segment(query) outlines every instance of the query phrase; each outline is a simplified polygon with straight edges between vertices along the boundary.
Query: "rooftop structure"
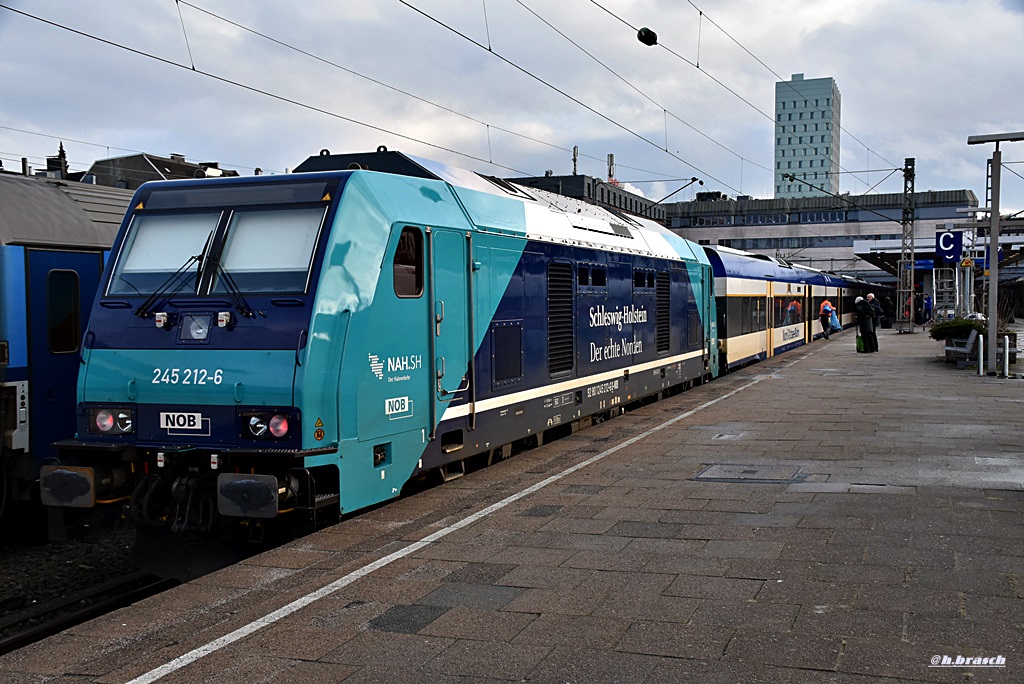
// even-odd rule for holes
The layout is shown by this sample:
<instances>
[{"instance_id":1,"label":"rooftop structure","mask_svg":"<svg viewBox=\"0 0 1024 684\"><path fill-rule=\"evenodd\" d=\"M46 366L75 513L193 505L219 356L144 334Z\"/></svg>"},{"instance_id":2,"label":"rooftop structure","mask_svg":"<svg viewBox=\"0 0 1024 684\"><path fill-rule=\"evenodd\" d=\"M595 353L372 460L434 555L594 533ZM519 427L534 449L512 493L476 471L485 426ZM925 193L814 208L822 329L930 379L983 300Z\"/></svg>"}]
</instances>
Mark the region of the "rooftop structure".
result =
<instances>
[{"instance_id":1,"label":"rooftop structure","mask_svg":"<svg viewBox=\"0 0 1024 684\"><path fill-rule=\"evenodd\" d=\"M138 154L99 160L93 163L86 176L93 176L95 184L135 190L146 181L227 176L239 176L237 171L220 169L218 162L188 162L183 155L172 153L168 158L145 153Z\"/></svg>"}]
</instances>

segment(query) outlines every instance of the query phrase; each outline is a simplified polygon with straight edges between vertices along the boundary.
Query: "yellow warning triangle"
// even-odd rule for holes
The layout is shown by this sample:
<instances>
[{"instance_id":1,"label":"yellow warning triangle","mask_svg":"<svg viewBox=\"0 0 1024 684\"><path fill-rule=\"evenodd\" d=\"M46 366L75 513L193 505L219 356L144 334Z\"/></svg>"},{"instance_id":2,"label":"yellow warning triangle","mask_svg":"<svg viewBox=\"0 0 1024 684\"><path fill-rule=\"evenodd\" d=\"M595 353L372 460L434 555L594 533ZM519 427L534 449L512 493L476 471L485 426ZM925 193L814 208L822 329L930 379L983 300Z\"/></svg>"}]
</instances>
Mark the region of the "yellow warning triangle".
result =
<instances>
[{"instance_id":1,"label":"yellow warning triangle","mask_svg":"<svg viewBox=\"0 0 1024 684\"><path fill-rule=\"evenodd\" d=\"M323 424L321 419L319 418L316 420L315 427L323 427Z\"/></svg>"},{"instance_id":2,"label":"yellow warning triangle","mask_svg":"<svg viewBox=\"0 0 1024 684\"><path fill-rule=\"evenodd\" d=\"M135 208L135 210L140 210L144 209L144 205L143 202L140 202Z\"/></svg>"},{"instance_id":3,"label":"yellow warning triangle","mask_svg":"<svg viewBox=\"0 0 1024 684\"><path fill-rule=\"evenodd\" d=\"M330 201L331 199L330 193L328 192L323 196L321 201Z\"/></svg>"}]
</instances>

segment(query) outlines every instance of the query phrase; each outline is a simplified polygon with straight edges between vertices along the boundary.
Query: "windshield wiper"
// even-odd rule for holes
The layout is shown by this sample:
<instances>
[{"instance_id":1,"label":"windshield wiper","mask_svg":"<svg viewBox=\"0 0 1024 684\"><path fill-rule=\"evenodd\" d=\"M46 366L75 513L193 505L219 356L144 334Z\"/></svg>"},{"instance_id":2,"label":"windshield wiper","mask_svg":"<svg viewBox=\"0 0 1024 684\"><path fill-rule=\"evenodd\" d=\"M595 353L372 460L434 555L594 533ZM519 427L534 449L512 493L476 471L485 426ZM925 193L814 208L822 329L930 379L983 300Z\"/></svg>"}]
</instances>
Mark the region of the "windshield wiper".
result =
<instances>
[{"instance_id":1,"label":"windshield wiper","mask_svg":"<svg viewBox=\"0 0 1024 684\"><path fill-rule=\"evenodd\" d=\"M200 254L191 256L179 269L168 277L160 287L143 302L134 313L141 318L149 318L151 310L172 285L177 285L170 294L176 294L180 289L181 285L185 280L182 275L192 263L197 263L196 278L194 290L198 293L199 287L209 248L214 232L210 231Z\"/></svg>"},{"instance_id":2,"label":"windshield wiper","mask_svg":"<svg viewBox=\"0 0 1024 684\"><path fill-rule=\"evenodd\" d=\"M254 318L256 313L250 306L231 275L221 264L219 260L216 263L218 273L224 281L224 286L232 301L237 312L245 318ZM266 315L262 312L258 312L262 317Z\"/></svg>"},{"instance_id":3,"label":"windshield wiper","mask_svg":"<svg viewBox=\"0 0 1024 684\"><path fill-rule=\"evenodd\" d=\"M163 284L140 305L134 313L141 318L146 318L150 317L152 308L170 291L170 295L176 293L180 290L181 285L187 280L182 275L193 263L197 263L201 260L201 255L194 255L189 257L183 265L166 279ZM170 290L173 284L175 286L173 290Z\"/></svg>"}]
</instances>

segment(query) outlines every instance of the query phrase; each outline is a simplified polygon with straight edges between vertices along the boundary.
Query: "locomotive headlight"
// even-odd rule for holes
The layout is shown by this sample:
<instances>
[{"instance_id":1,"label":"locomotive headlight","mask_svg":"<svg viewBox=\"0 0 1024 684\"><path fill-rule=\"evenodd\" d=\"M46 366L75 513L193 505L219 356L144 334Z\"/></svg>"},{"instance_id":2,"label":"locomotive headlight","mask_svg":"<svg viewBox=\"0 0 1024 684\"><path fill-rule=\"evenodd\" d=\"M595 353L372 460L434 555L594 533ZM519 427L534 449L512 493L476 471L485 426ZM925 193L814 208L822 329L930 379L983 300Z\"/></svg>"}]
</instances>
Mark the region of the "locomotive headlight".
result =
<instances>
[{"instance_id":1,"label":"locomotive headlight","mask_svg":"<svg viewBox=\"0 0 1024 684\"><path fill-rule=\"evenodd\" d=\"M121 435L133 432L134 424L132 409L115 408L90 409L89 431L95 434Z\"/></svg>"},{"instance_id":2,"label":"locomotive headlight","mask_svg":"<svg viewBox=\"0 0 1024 684\"><path fill-rule=\"evenodd\" d=\"M287 435L289 426L287 417L282 415L274 415L269 422L269 430L274 437L280 438Z\"/></svg>"},{"instance_id":3,"label":"locomotive headlight","mask_svg":"<svg viewBox=\"0 0 1024 684\"><path fill-rule=\"evenodd\" d=\"M209 335L212 317L208 314L182 314L179 335L179 340L186 342L206 342Z\"/></svg>"},{"instance_id":4,"label":"locomotive headlight","mask_svg":"<svg viewBox=\"0 0 1024 684\"><path fill-rule=\"evenodd\" d=\"M94 417L94 425L99 432L106 433L110 432L114 428L115 422L112 412L108 410L101 410L96 413Z\"/></svg>"},{"instance_id":5,"label":"locomotive headlight","mask_svg":"<svg viewBox=\"0 0 1024 684\"><path fill-rule=\"evenodd\" d=\"M291 413L275 413L271 412L246 411L241 414L241 436L246 439L267 440L282 440L291 438L292 427L298 426L298 416Z\"/></svg>"},{"instance_id":6,"label":"locomotive headlight","mask_svg":"<svg viewBox=\"0 0 1024 684\"><path fill-rule=\"evenodd\" d=\"M255 415L250 418L248 425L248 429L253 437L264 437L268 428L267 422L260 416L255 416Z\"/></svg>"}]
</instances>

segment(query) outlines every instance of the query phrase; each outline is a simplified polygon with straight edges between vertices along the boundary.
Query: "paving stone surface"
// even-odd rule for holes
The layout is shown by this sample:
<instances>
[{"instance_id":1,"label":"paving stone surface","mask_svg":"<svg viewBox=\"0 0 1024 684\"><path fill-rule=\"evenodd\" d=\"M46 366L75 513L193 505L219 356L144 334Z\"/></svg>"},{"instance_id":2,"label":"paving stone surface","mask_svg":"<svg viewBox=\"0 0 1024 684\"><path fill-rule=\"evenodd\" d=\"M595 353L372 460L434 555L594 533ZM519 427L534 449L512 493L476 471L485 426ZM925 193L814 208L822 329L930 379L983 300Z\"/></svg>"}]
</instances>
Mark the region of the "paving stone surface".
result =
<instances>
[{"instance_id":1,"label":"paving stone surface","mask_svg":"<svg viewBox=\"0 0 1024 684\"><path fill-rule=\"evenodd\" d=\"M848 684L934 682L1023 682L1024 669L1024 380L988 377L941 362L941 345L920 332L910 336L882 330L879 354L856 354L850 331L801 348L363 515L0 658L0 682L123 684L191 653L190 662L150 681L177 682L390 682L690 682ZM590 464L463 527L464 518L597 455ZM932 667L959 658L1001 658L996 667ZM312 593L346 576L353 580L314 601ZM409 545L441 530L448 533L416 551ZM608 451L643 433L629 448Z\"/></svg>"}]
</instances>

